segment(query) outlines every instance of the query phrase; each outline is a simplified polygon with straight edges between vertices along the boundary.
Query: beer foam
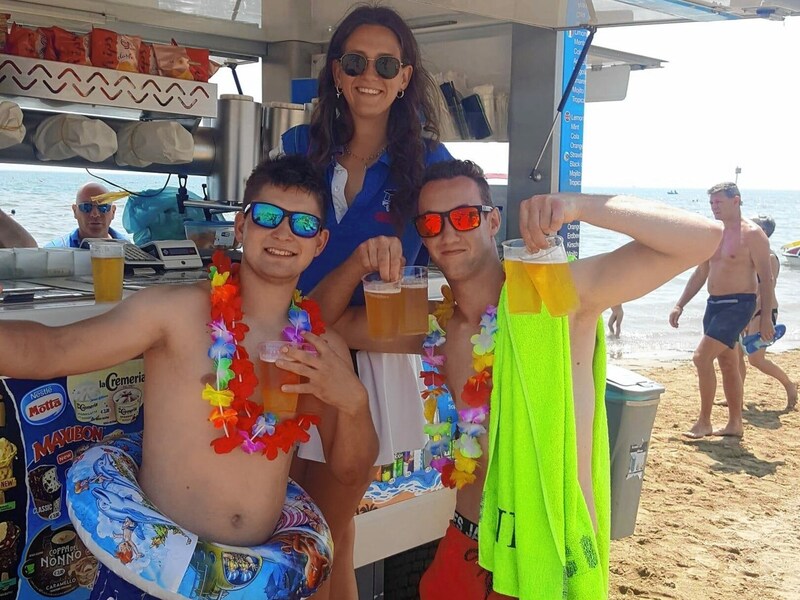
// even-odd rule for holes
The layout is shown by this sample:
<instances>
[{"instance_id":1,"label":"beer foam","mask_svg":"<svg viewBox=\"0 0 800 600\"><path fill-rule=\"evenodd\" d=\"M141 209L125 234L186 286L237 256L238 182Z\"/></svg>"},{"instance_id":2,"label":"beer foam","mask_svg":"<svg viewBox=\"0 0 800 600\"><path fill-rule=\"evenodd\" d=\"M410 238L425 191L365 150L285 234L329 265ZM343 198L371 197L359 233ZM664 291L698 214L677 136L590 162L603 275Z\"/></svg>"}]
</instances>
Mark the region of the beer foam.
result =
<instances>
[{"instance_id":1,"label":"beer foam","mask_svg":"<svg viewBox=\"0 0 800 600\"><path fill-rule=\"evenodd\" d=\"M427 288L428 284L426 280L421 280L417 278L404 278L401 283L402 287L409 288L417 289L422 288Z\"/></svg>"},{"instance_id":2,"label":"beer foam","mask_svg":"<svg viewBox=\"0 0 800 600\"><path fill-rule=\"evenodd\" d=\"M365 293L386 295L391 294L396 294L400 293L401 289L396 282L382 282L380 283L372 282L368 288L365 288Z\"/></svg>"}]
</instances>

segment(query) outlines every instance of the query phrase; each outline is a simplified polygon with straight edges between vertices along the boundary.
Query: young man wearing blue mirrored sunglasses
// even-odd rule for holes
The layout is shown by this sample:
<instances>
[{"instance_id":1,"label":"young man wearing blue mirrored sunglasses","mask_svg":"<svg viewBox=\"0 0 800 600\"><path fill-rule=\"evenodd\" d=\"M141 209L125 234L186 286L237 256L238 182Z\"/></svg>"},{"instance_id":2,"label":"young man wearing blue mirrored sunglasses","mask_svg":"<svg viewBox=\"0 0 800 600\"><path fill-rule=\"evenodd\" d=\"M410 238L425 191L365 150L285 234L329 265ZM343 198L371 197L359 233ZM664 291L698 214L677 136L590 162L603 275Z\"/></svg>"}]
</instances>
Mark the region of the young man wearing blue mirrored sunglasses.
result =
<instances>
[{"instance_id":1,"label":"young man wearing blue mirrored sunglasses","mask_svg":"<svg viewBox=\"0 0 800 600\"><path fill-rule=\"evenodd\" d=\"M70 233L47 243L44 247L67 247L76 248L80 247L82 240L86 238L106 238L127 240L126 236L110 227L115 214L116 208L113 204L99 204L92 201L92 197L109 192L104 186L96 183L87 183L78 190L75 202L72 206L73 213L78 224L77 228Z\"/></svg>"}]
</instances>

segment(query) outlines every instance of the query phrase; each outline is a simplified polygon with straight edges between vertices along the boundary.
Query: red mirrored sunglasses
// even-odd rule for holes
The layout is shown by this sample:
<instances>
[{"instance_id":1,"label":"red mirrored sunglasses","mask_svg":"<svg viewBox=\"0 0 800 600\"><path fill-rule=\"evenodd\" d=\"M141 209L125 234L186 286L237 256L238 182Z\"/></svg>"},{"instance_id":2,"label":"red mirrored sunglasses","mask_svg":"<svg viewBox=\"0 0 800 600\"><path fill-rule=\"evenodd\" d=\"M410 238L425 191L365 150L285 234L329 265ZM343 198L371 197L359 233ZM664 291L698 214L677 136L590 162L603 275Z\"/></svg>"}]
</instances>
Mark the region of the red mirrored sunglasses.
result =
<instances>
[{"instance_id":1,"label":"red mirrored sunglasses","mask_svg":"<svg viewBox=\"0 0 800 600\"><path fill-rule=\"evenodd\" d=\"M482 213L491 213L495 208L485 205L472 205L459 207L443 212L426 212L415 217L414 224L420 236L424 238L434 237L440 234L443 230L445 217L447 218L454 229L460 232L470 231L480 226Z\"/></svg>"}]
</instances>

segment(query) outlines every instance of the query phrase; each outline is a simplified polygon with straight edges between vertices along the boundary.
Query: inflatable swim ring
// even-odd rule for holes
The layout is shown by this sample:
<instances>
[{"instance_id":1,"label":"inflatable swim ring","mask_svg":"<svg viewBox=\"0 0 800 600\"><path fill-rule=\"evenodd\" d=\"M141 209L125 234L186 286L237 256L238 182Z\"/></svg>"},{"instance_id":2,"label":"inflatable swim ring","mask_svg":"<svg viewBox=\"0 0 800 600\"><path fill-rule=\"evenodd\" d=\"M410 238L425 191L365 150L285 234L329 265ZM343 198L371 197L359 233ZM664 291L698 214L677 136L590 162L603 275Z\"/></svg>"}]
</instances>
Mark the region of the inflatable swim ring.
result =
<instances>
[{"instance_id":1,"label":"inflatable swim ring","mask_svg":"<svg viewBox=\"0 0 800 600\"><path fill-rule=\"evenodd\" d=\"M67 473L67 503L70 518L81 539L98 560L116 574L145 592L162 599L293 600L312 595L329 574L332 562L332 542L329 529L321 513L304 491L290 479L288 483L285 503L273 536L265 545L248 548L220 545L185 530L162 514L148 501L136 480L141 457L141 435L116 438L91 448L78 458Z\"/></svg>"}]
</instances>

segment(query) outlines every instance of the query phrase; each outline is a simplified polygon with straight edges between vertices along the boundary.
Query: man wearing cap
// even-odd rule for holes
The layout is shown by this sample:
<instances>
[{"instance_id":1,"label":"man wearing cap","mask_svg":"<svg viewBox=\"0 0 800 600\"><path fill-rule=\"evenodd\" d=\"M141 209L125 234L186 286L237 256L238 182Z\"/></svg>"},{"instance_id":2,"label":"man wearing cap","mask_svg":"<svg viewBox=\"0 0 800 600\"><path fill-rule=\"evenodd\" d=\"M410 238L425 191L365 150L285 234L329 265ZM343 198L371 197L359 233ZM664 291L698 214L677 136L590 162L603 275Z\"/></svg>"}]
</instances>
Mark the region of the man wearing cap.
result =
<instances>
[{"instance_id":1,"label":"man wearing cap","mask_svg":"<svg viewBox=\"0 0 800 600\"><path fill-rule=\"evenodd\" d=\"M70 233L47 243L44 247L67 247L76 248L80 247L82 240L86 238L105 238L127 240L126 236L110 227L115 214L116 207L112 204L100 204L92 200L92 198L109 192L106 188L96 183L87 183L78 190L75 203L71 206L79 227Z\"/></svg>"}]
</instances>

